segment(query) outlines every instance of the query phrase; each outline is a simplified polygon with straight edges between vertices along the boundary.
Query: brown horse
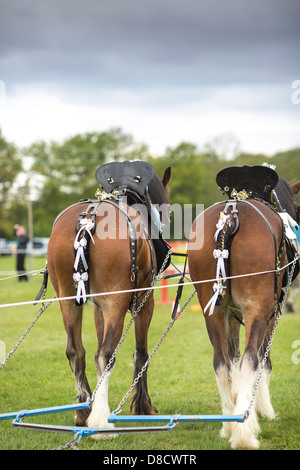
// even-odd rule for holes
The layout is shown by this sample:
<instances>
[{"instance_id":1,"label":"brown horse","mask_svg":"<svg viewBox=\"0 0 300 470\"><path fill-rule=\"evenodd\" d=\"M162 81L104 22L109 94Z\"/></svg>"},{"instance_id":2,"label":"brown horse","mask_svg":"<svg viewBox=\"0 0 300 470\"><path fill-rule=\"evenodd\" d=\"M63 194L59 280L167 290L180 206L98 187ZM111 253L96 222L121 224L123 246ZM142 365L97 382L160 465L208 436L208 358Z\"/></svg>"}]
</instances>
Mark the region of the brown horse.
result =
<instances>
[{"instance_id":1,"label":"brown horse","mask_svg":"<svg viewBox=\"0 0 300 470\"><path fill-rule=\"evenodd\" d=\"M194 221L191 231L188 254L190 274L193 282L216 279L216 258L223 252L224 264L220 261L220 277L226 272L227 276L235 276L266 271L273 271L267 274L233 278L222 284L222 281L195 284L199 301L204 313L208 334L214 350L213 364L224 415L242 415L248 408L252 397L260 362L264 356L274 322L274 303L278 303L283 281L284 272L273 273L275 269L286 264L287 254L283 236L283 224L279 214L259 197L250 199L242 200L236 199L218 203L208 208ZM232 448L255 449L259 447L258 435L259 427L256 413L272 420L275 415L270 399L268 387L271 370L271 361L268 357L250 414L244 423L223 423L221 436L230 438ZM280 179L275 189L278 204L289 213L292 218L297 220L297 209L293 196L300 191L300 181L292 186ZM241 361L239 343L240 325L244 322L245 328L245 350ZM217 241L222 243L217 247L216 235L216 225L219 221ZM245 198L246 192L241 191L240 196ZM225 190L230 190L228 185Z\"/></svg>"},{"instance_id":2,"label":"brown horse","mask_svg":"<svg viewBox=\"0 0 300 470\"><path fill-rule=\"evenodd\" d=\"M96 230L89 244L88 263L88 292L92 294L149 287L153 274L153 267L157 274L157 252L153 248L153 242L148 235L148 227L138 210L127 201L127 204L117 198L112 201L104 200L99 203L95 220ZM88 209L89 202L81 202L68 208L59 215L54 224L49 243L47 261L49 275L58 297L74 296L76 292L73 279L74 253L74 242L79 215ZM93 297L94 319L98 341L98 348L95 359L99 380L121 337L126 313L133 304L133 293L120 293ZM85 351L81 337L83 308L82 302L74 302L74 300L60 300L60 306L67 337L66 353L72 370L75 376L79 403L85 403L91 396L91 391L85 372ZM94 397L92 410L87 409L77 410L76 425L87 425L94 428L106 428L114 426L107 422L110 412L108 401L108 389L109 379L114 365L114 361ZM148 358L147 347L147 335L154 308L153 291L135 318L135 336L136 344L134 356L135 371L134 376L138 374ZM132 403L135 414L152 414L157 411L152 404L147 389L147 378L145 373L139 382ZM167 185L170 179L171 171L168 167L162 180L155 174L149 185L149 195L153 204L168 204ZM129 230L136 232L136 254L132 256L131 244L135 242L129 234ZM136 271L132 272L132 264L136 265ZM130 214L131 227L126 214ZM138 301L144 298L142 294Z\"/></svg>"}]
</instances>

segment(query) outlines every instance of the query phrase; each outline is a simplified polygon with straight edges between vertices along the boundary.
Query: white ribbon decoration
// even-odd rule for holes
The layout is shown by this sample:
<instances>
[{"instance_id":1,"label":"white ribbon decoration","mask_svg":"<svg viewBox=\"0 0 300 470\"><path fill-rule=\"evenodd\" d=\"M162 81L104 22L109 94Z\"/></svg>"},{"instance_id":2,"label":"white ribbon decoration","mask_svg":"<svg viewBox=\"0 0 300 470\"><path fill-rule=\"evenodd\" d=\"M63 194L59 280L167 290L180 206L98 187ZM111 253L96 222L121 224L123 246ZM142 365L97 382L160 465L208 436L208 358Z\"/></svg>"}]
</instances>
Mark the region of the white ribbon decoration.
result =
<instances>
[{"instance_id":1,"label":"white ribbon decoration","mask_svg":"<svg viewBox=\"0 0 300 470\"><path fill-rule=\"evenodd\" d=\"M76 283L78 283L76 295L76 300L78 304L80 303L80 299L82 298L84 303L85 303L87 299L86 295L86 291L84 282L88 280L88 273L85 272L81 274L79 273L74 273L73 278Z\"/></svg>"},{"instance_id":2,"label":"white ribbon decoration","mask_svg":"<svg viewBox=\"0 0 300 470\"><path fill-rule=\"evenodd\" d=\"M229 250L225 249L221 251L220 249L214 249L213 254L215 259L216 257L217 261L216 280L222 278L222 285L220 282L216 282L213 287L214 293L212 297L204 309L204 315L210 306L209 316L213 314L214 309L219 295L222 295L222 293L225 288L224 284L226 280L226 273L225 268L224 259L228 259L229 255Z\"/></svg>"},{"instance_id":3,"label":"white ribbon decoration","mask_svg":"<svg viewBox=\"0 0 300 470\"><path fill-rule=\"evenodd\" d=\"M84 218L80 220L80 224L81 226L79 230L75 239L74 246L75 248L75 243L78 242L78 239L81 232L82 231L85 229L88 233L93 243L95 244L91 230L92 230L94 226L94 222L90 219Z\"/></svg>"},{"instance_id":4,"label":"white ribbon decoration","mask_svg":"<svg viewBox=\"0 0 300 470\"><path fill-rule=\"evenodd\" d=\"M88 269L88 265L85 256L84 252L84 248L81 244L77 250L76 259L75 257L74 268L76 272L81 258L85 271L86 270Z\"/></svg>"},{"instance_id":5,"label":"white ribbon decoration","mask_svg":"<svg viewBox=\"0 0 300 470\"><path fill-rule=\"evenodd\" d=\"M88 244L87 239L83 237L79 239L81 233L84 229L89 235L91 240L95 244L91 231L94 227L94 223L91 219L83 218L79 221L81 226L77 233L74 243L74 249L77 251L74 264L74 270L77 271L80 259L86 272L88 269L88 265L86 259L84 250ZM79 305L81 297L84 303L87 301L85 283L88 279L88 273L84 272L80 274L78 271L73 274L73 278L77 285L76 300Z\"/></svg>"},{"instance_id":6,"label":"white ribbon decoration","mask_svg":"<svg viewBox=\"0 0 300 470\"><path fill-rule=\"evenodd\" d=\"M214 238L216 242L220 231L224 228L226 222L229 218L230 216L223 213L221 213L220 216L218 223L216 224L217 230L214 237Z\"/></svg>"},{"instance_id":7,"label":"white ribbon decoration","mask_svg":"<svg viewBox=\"0 0 300 470\"><path fill-rule=\"evenodd\" d=\"M298 225L296 221L286 212L283 212L279 213L280 216L283 221L285 227L286 235L290 240L293 240L297 238L296 232L292 229L294 229L299 226Z\"/></svg>"}]
</instances>

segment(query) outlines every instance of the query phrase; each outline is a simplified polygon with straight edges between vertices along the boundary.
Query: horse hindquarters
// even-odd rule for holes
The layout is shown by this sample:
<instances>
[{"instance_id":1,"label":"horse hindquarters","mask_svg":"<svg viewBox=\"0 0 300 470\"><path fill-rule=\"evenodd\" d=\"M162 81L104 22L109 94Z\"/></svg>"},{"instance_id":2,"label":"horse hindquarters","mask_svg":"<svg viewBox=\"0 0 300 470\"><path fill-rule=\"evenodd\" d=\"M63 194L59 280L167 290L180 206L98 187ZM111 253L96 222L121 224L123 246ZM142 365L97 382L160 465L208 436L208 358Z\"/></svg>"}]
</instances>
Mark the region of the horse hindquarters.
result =
<instances>
[{"instance_id":1,"label":"horse hindquarters","mask_svg":"<svg viewBox=\"0 0 300 470\"><path fill-rule=\"evenodd\" d=\"M274 312L275 302L275 273L269 273L261 275L232 279L231 286L231 292L234 303L242 310L245 326L245 349L241 364L239 378L239 385L234 414L241 414L248 410L253 400L249 416L244 423L232 423L232 435L230 441L233 448L255 449L259 447L258 435L260 430L256 411L263 416L273 420L275 414L270 399L268 385L271 369L271 362L269 357L262 373L261 380L255 398L253 392L260 368L260 361L264 355L269 340L271 326L268 322ZM274 269L276 256L275 245L271 235L271 231L266 230L266 224L259 219L256 223L255 232L252 237L247 237L242 223L240 237L234 240L231 259L232 275L255 272L260 272ZM280 247L282 232L281 225L276 214L267 214L275 234L277 247ZM282 274L278 281L278 292L280 292L282 280ZM285 254L283 254L281 262L285 264ZM247 228L246 221L243 225ZM243 267L240 261L243 260ZM258 244L256 240L261 240Z\"/></svg>"},{"instance_id":2,"label":"horse hindquarters","mask_svg":"<svg viewBox=\"0 0 300 470\"><path fill-rule=\"evenodd\" d=\"M61 309L67 335L67 341L66 354L68 358L71 369L74 374L76 383L77 397L79 403L84 403L91 397L91 390L86 375L85 350L82 341L81 333L82 325L82 306L75 306L74 303L69 301L66 307L65 302L61 302ZM84 426L89 415L89 409L76 410L75 422L77 426Z\"/></svg>"},{"instance_id":3,"label":"horse hindquarters","mask_svg":"<svg viewBox=\"0 0 300 470\"><path fill-rule=\"evenodd\" d=\"M114 428L114 424L108 422L111 412L109 404L109 384L111 375L115 365L115 352L122 335L125 318L131 298L131 294L117 294L97 297L97 303L94 307L94 319L97 333L98 343L98 348L95 357L95 362L97 370L97 385L93 395L92 409L87 421L87 426L93 428ZM92 439L99 440L103 438L103 434L95 434ZM104 290L108 292L112 290L111 286ZM117 435L110 434L105 436L112 437ZM128 285L123 289L130 289Z\"/></svg>"},{"instance_id":4,"label":"horse hindquarters","mask_svg":"<svg viewBox=\"0 0 300 470\"><path fill-rule=\"evenodd\" d=\"M85 350L82 341L81 333L82 329L82 315L83 307L75 305L74 300L61 300L60 304L64 325L67 335L67 341L66 354L68 358L71 369L74 374L76 383L77 396L79 403L84 403L91 395L91 390L85 372ZM67 255L67 250L63 251L50 240L48 251L48 269L50 278L58 297L66 297L74 295L74 289L72 280L73 270L73 265L68 266L69 259L73 259ZM75 421L78 426L84 425L90 410L82 410L77 410Z\"/></svg>"},{"instance_id":5,"label":"horse hindquarters","mask_svg":"<svg viewBox=\"0 0 300 470\"><path fill-rule=\"evenodd\" d=\"M99 380L108 364L110 363L110 368L106 372L95 395L91 413L88 420L88 427L110 427L107 421L110 415L110 408L108 402L108 391L109 379L113 369L115 361L111 359L121 338L126 314L133 299L133 294L129 293L100 296L95 298L98 305L94 307L94 316L98 339L98 349L95 357ZM135 280L131 277L130 264L129 242L127 236L127 228L126 221L121 219L119 227L124 223L123 238L119 236L117 240L104 241L96 240L96 245L91 247L90 280L91 292L101 292L124 291L133 289ZM141 364L145 362L148 356L147 349L147 335L153 312L153 294L151 294L135 318L136 348L134 356L135 368L135 377L140 372ZM137 250L137 264L139 268L138 279L140 288L149 286L151 261L148 243L143 239L138 239ZM137 384L136 393L133 399L133 408L136 413L151 414L151 402L147 389L146 371ZM143 295L138 301L143 302Z\"/></svg>"},{"instance_id":6,"label":"horse hindquarters","mask_svg":"<svg viewBox=\"0 0 300 470\"><path fill-rule=\"evenodd\" d=\"M214 349L214 366L224 414L242 414L246 412L251 402L259 364L259 352L264 348L267 323L274 310L275 286L274 273L257 276L246 276L251 273L274 270L277 254L274 246L281 247L282 226L278 216L260 203L256 203L268 219L275 233L276 244L266 223L255 210L242 202L238 203L239 219L239 230L233 239L229 258L230 276L245 275L246 277L231 279L229 289L228 285L222 305L216 307L211 316L206 312L205 317L209 336ZM215 278L215 261L212 255L216 245L214 238L216 223L223 206L219 204L207 210L193 225L195 236L189 240L194 248L189 251L189 261L191 277L195 281ZM238 374L234 373L233 364L230 355L229 341L231 329L226 322L226 316L231 307L241 310L245 321L246 339L244 356ZM259 429L255 408L253 405L249 418L243 423L233 423L223 428L223 435L231 435L232 448L258 448L257 436ZM274 414L268 390L268 377L271 366L269 362L256 398L263 400L256 406L262 415L273 418ZM195 284L200 304L203 310L212 296L212 283ZM280 292L281 279L279 279L278 287ZM282 265L286 261L282 256Z\"/></svg>"}]
</instances>

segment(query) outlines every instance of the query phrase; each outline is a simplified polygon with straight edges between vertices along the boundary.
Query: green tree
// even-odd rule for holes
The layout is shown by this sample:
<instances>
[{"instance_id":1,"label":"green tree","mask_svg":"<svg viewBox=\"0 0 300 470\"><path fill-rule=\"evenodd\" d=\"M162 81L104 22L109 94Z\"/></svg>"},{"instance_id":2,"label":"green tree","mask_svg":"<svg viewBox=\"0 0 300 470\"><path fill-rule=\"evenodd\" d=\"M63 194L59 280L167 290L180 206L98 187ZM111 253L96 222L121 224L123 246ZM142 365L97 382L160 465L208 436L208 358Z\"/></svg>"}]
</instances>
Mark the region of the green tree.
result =
<instances>
[{"instance_id":1,"label":"green tree","mask_svg":"<svg viewBox=\"0 0 300 470\"><path fill-rule=\"evenodd\" d=\"M171 166L171 181L169 186L170 192L169 197L171 205L180 205L183 213L184 205L190 204L192 207L193 219L196 215L196 205L199 211L201 205L205 208L214 203L220 195L215 180L216 172L222 167L222 163L213 156L200 152L198 148L193 144L187 142L183 142L173 148L167 148L165 155L159 158L150 158L149 160L155 167L158 175L162 176L166 167ZM173 219L171 219L171 227L170 231L172 239L173 233ZM187 230L182 227L182 234L186 233Z\"/></svg>"},{"instance_id":2,"label":"green tree","mask_svg":"<svg viewBox=\"0 0 300 470\"><path fill-rule=\"evenodd\" d=\"M109 161L128 160L138 158L142 159L148 156L147 146L135 143L132 137L124 133L119 129L111 129L110 131L98 133L96 132L76 135L66 140L62 143L53 142L49 143L43 142L37 142L26 149L26 154L33 158L32 173L43 177L43 183L41 188L38 192L38 197L33 206L34 212L35 233L41 236L49 236L53 221L58 213L69 205L85 198L94 198L98 184L95 178L95 172L98 167Z\"/></svg>"},{"instance_id":3,"label":"green tree","mask_svg":"<svg viewBox=\"0 0 300 470\"><path fill-rule=\"evenodd\" d=\"M80 198L87 197L93 197L96 184L95 177L95 172L97 168L106 162L116 160L136 158L140 157L147 151L146 147L134 144L132 137L122 133L121 129L112 129L111 131L99 133L78 134L66 140L61 144L54 142L48 144L44 142L36 142L25 151L34 158L34 163L31 170L45 177L47 186L49 182L57 184L63 193L71 194Z\"/></svg>"}]
</instances>

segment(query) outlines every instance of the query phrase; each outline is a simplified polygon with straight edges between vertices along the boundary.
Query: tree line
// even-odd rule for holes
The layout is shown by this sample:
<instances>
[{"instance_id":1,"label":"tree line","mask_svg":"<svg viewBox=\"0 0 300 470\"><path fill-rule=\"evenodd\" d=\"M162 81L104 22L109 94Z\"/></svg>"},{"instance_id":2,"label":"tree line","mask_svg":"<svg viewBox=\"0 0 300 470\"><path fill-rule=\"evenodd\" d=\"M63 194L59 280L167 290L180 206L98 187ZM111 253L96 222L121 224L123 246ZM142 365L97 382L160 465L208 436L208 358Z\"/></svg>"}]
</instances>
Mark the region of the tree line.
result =
<instances>
[{"instance_id":1,"label":"tree line","mask_svg":"<svg viewBox=\"0 0 300 470\"><path fill-rule=\"evenodd\" d=\"M138 159L148 161L155 166L157 174L162 177L166 166L172 166L172 178L170 184L170 204L190 204L194 206L202 204L206 207L225 198L220 192L215 181L217 172L227 166L255 165L267 162L276 166L277 173L291 182L300 179L300 147L276 154L270 157L263 154L248 154L238 151L237 145L229 160L225 150L225 141L222 149L222 138L212 142L202 150L192 143L184 141L174 148L168 147L164 154L158 157L151 155L146 145L135 142L132 136L124 133L121 129L111 129L104 132L96 132L75 135L61 143L39 141L24 149L19 149L12 143L7 141L0 131L0 238L12 239L14 224L28 225L28 201L31 201L33 217L34 235L41 237L50 237L52 225L57 214L66 207L82 199L95 197L95 192L99 186L95 179L95 171L101 165L109 161L120 161ZM235 144L233 138L231 143Z\"/></svg>"}]
</instances>

